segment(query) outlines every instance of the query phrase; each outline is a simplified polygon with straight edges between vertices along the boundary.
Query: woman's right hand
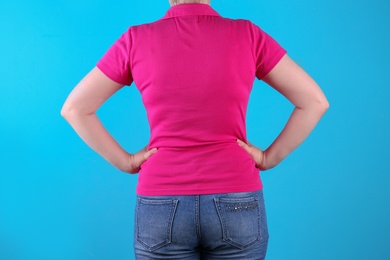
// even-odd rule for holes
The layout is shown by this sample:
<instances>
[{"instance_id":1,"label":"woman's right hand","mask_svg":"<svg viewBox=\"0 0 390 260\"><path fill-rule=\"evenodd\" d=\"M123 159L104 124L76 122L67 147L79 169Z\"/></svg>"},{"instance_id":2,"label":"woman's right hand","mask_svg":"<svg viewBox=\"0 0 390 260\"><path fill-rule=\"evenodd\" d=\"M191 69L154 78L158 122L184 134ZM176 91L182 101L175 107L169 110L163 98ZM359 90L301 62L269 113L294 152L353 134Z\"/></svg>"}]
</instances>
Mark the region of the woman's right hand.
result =
<instances>
[{"instance_id":1,"label":"woman's right hand","mask_svg":"<svg viewBox=\"0 0 390 260\"><path fill-rule=\"evenodd\" d=\"M276 166L304 141L314 128L329 106L328 102L322 91L315 81L300 67L286 55L278 62L278 64L262 79L268 84L288 99L295 107L286 124L281 132L268 148L264 151L261 150L248 143L238 140L239 145L245 149L252 157L255 161L258 168L262 170L266 170Z\"/></svg>"},{"instance_id":2,"label":"woman's right hand","mask_svg":"<svg viewBox=\"0 0 390 260\"><path fill-rule=\"evenodd\" d=\"M255 161L256 167L263 171L268 169L272 167L267 166L265 152L249 143L248 144L238 139L237 141L240 147L242 147L253 159Z\"/></svg>"}]
</instances>

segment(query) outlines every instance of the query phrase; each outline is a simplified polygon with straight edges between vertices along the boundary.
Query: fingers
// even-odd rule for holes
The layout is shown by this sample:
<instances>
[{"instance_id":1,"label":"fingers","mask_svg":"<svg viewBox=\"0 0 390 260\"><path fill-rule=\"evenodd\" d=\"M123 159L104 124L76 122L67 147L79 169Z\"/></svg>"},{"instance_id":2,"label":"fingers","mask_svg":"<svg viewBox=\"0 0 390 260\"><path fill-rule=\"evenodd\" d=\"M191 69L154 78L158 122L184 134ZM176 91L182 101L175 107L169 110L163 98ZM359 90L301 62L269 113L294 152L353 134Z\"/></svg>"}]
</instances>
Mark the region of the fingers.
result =
<instances>
[{"instance_id":1,"label":"fingers","mask_svg":"<svg viewBox=\"0 0 390 260\"><path fill-rule=\"evenodd\" d=\"M238 139L237 142L239 145L241 147L252 157L256 164L256 168L257 167L264 170L265 156L264 152L260 149L254 146L250 143L248 141L248 144Z\"/></svg>"},{"instance_id":2,"label":"fingers","mask_svg":"<svg viewBox=\"0 0 390 260\"><path fill-rule=\"evenodd\" d=\"M237 143L242 147L247 146L247 144L242 141L243 140L237 139Z\"/></svg>"},{"instance_id":3,"label":"fingers","mask_svg":"<svg viewBox=\"0 0 390 260\"><path fill-rule=\"evenodd\" d=\"M142 164L154 154L157 152L157 148L155 148L148 150L147 146L140 151L137 154L136 152L136 156L140 159L138 159L138 167Z\"/></svg>"},{"instance_id":4,"label":"fingers","mask_svg":"<svg viewBox=\"0 0 390 260\"><path fill-rule=\"evenodd\" d=\"M239 139L238 138L237 142L241 148L242 147L245 151L246 150L250 155L252 151L250 150L252 150L250 146L241 140Z\"/></svg>"},{"instance_id":5,"label":"fingers","mask_svg":"<svg viewBox=\"0 0 390 260\"><path fill-rule=\"evenodd\" d=\"M257 151L258 149L252 145L251 144L249 145L244 142L243 141L238 139L237 141L240 147L242 147L255 161L257 164L257 157L258 157L257 155L258 151Z\"/></svg>"},{"instance_id":6,"label":"fingers","mask_svg":"<svg viewBox=\"0 0 390 260\"><path fill-rule=\"evenodd\" d=\"M150 157L157 152L158 149L157 148L153 148L153 149L148 150L144 153L144 157L145 161Z\"/></svg>"},{"instance_id":7,"label":"fingers","mask_svg":"<svg viewBox=\"0 0 390 260\"><path fill-rule=\"evenodd\" d=\"M134 154L130 154L129 157L130 168L129 172L135 174L133 173L138 173L142 164L147 160L154 154L156 153L158 149L156 148L155 148L148 150L147 146Z\"/></svg>"}]
</instances>

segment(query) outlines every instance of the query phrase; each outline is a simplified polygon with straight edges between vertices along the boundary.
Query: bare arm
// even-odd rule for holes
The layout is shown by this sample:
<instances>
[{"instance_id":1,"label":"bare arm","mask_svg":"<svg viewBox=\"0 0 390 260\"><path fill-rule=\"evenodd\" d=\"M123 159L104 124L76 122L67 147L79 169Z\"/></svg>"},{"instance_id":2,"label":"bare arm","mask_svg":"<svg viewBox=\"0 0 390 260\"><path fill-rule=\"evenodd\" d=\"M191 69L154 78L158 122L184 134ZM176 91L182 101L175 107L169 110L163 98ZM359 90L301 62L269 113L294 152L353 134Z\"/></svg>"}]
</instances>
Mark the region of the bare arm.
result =
<instances>
[{"instance_id":1,"label":"bare arm","mask_svg":"<svg viewBox=\"0 0 390 260\"><path fill-rule=\"evenodd\" d=\"M146 147L140 151L134 154L127 153L114 139L104 127L98 118L96 112L101 105L111 96L124 86L113 81L103 74L96 66L91 72L86 75L70 94L65 102L61 111L61 115L67 120L84 142L113 165L124 172L135 173L139 171L141 164L157 151L154 149L147 151Z\"/></svg>"},{"instance_id":2,"label":"bare arm","mask_svg":"<svg viewBox=\"0 0 390 260\"><path fill-rule=\"evenodd\" d=\"M238 140L239 145L245 149L254 159L258 168L265 170L269 169L277 165L296 148L303 142L314 128L329 106L328 102L320 88L314 80L292 60L286 54L272 71L265 76L263 80L287 98L295 107L291 115L284 128L279 135L269 147L264 152L250 144L246 144L240 140Z\"/></svg>"}]
</instances>

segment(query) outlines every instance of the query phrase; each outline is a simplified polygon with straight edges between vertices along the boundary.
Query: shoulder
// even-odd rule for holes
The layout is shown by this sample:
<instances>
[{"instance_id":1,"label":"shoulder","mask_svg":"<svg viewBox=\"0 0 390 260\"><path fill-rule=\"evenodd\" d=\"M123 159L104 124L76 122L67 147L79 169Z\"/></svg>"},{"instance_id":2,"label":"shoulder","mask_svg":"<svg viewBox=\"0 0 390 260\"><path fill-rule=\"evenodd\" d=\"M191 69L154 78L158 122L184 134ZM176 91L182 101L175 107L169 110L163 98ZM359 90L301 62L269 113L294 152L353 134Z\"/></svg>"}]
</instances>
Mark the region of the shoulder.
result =
<instances>
[{"instance_id":1,"label":"shoulder","mask_svg":"<svg viewBox=\"0 0 390 260\"><path fill-rule=\"evenodd\" d=\"M235 28L242 32L245 32L251 34L251 35L256 34L263 32L263 30L257 25L250 20L241 18L236 19L228 18L223 17L222 19L228 23L229 23Z\"/></svg>"},{"instance_id":2,"label":"shoulder","mask_svg":"<svg viewBox=\"0 0 390 260\"><path fill-rule=\"evenodd\" d=\"M220 17L221 19L231 23L235 24L239 26L244 26L249 27L256 26L251 20L243 18L234 18L224 17Z\"/></svg>"},{"instance_id":3,"label":"shoulder","mask_svg":"<svg viewBox=\"0 0 390 260\"><path fill-rule=\"evenodd\" d=\"M154 21L140 24L134 25L132 25L129 27L127 32L130 34L135 34L153 32L160 30L162 29L160 28L166 27L168 19L161 19Z\"/></svg>"}]
</instances>

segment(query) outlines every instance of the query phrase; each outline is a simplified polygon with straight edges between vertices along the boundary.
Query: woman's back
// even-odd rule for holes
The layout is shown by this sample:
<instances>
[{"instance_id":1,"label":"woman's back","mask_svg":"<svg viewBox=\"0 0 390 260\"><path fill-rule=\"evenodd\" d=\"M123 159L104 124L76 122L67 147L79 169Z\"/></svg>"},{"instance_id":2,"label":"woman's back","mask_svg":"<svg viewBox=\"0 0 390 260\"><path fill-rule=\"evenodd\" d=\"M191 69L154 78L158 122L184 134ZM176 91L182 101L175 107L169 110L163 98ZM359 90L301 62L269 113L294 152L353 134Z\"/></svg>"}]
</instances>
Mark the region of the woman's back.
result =
<instances>
[{"instance_id":1,"label":"woman's back","mask_svg":"<svg viewBox=\"0 0 390 260\"><path fill-rule=\"evenodd\" d=\"M268 237L267 223L259 171L273 168L305 140L329 105L320 88L311 77L287 56L285 50L259 28L248 21L222 18L209 6L210 0L170 0L172 7L164 18L153 23L132 27L114 44L97 65L76 87L69 96L61 112L87 144L120 170L131 173L140 173L137 189L134 236L134 250L137 259L265 259ZM103 126L96 114L97 109L118 90L134 82L142 95L151 128L151 138L148 146L134 154L130 154L120 146ZM245 129L246 108L255 77L263 80L287 98L295 107L283 130L265 151L247 143ZM205 4L187 4L196 2Z\"/></svg>"},{"instance_id":2,"label":"woman's back","mask_svg":"<svg viewBox=\"0 0 390 260\"><path fill-rule=\"evenodd\" d=\"M143 102L146 108L151 131L151 138L149 148L157 147L160 151L143 164L140 173L137 193L143 195L203 194L215 192L234 192L259 190L262 186L252 158L235 143L237 139L246 140L245 118L248 101L255 76L265 75L286 52L267 35L249 21L223 18L208 5L202 4L186 4L172 7L162 19L153 23L131 27L105 56L112 57L124 50L129 56L124 62L115 62L119 67L112 67L112 59L103 58L97 66L104 72L127 70L123 75L131 74L131 78L141 93ZM118 51L117 45L125 46Z\"/></svg>"}]
</instances>

